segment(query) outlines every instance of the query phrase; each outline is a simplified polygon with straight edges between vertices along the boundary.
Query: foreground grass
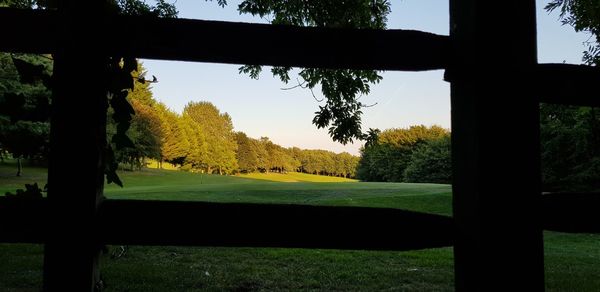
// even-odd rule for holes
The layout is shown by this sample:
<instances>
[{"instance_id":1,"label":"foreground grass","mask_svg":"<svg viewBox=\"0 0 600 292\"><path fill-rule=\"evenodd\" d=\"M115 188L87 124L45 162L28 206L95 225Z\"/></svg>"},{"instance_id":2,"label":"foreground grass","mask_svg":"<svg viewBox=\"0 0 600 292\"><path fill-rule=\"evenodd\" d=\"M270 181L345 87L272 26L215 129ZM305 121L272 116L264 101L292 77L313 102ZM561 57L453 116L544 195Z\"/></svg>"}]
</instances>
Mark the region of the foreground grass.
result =
<instances>
[{"instance_id":1,"label":"foreground grass","mask_svg":"<svg viewBox=\"0 0 600 292\"><path fill-rule=\"evenodd\" d=\"M108 286L106 291L262 291L285 290L363 291L397 290L402 291L453 291L453 261L451 248L404 252L353 251L251 248L200 248L132 246L126 255L120 258L111 258L109 254L103 255L101 261L102 275ZM600 235L579 235L551 232L545 232L546 291L600 291ZM39 291L42 279L42 247L37 245L17 244L0 244L0 291Z\"/></svg>"},{"instance_id":2,"label":"foreground grass","mask_svg":"<svg viewBox=\"0 0 600 292\"><path fill-rule=\"evenodd\" d=\"M453 291L453 268L451 248L406 252L389 252L250 248L199 248L130 246L126 256L116 259L104 254L101 260L101 274L107 285L106 291L279 291L283 290L366 291L397 290L406 291ZM41 285L42 247L30 245L0 244L0 291L37 291Z\"/></svg>"},{"instance_id":3,"label":"foreground grass","mask_svg":"<svg viewBox=\"0 0 600 292\"><path fill-rule=\"evenodd\" d=\"M102 274L108 285L107 291L241 291L305 290L370 291L390 290L413 291L453 291L453 260L451 248L404 252L387 252L251 248L201 248L133 246L124 257L116 259L107 254L102 257ZM448 185L339 182L306 182L310 177L296 183L282 182L279 176L271 180L242 177L202 175L172 171L149 171L121 173L127 188L106 186L106 196L115 199L193 200L200 201L361 206L399 208L447 215L451 214L451 191ZM545 232L546 289L550 291L600 291L600 235ZM38 291L41 284L42 248L36 245L16 244L0 244L0 291ZM21 187L25 180L0 176L0 189ZM44 169L28 169L28 178L45 178Z\"/></svg>"},{"instance_id":4,"label":"foreground grass","mask_svg":"<svg viewBox=\"0 0 600 292\"><path fill-rule=\"evenodd\" d=\"M7 192L15 193L15 189L23 189L25 184L31 184L37 182L41 189L43 188L47 181L47 172L46 168L24 165L21 177L16 177L17 168L16 164L13 160L8 163L0 163L0 196L5 194Z\"/></svg>"}]
</instances>

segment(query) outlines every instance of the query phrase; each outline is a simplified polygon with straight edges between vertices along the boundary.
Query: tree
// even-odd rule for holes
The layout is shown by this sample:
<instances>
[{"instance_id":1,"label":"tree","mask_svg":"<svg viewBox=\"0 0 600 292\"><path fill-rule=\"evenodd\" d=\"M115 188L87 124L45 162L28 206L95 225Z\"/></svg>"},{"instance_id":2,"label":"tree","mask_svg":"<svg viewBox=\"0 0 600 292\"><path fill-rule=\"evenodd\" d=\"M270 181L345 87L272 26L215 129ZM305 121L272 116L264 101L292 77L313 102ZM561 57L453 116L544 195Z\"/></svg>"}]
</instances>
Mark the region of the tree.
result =
<instances>
[{"instance_id":1,"label":"tree","mask_svg":"<svg viewBox=\"0 0 600 292\"><path fill-rule=\"evenodd\" d=\"M261 139L251 139L252 143L257 154L258 165L257 169L262 172L268 172L269 168L270 160L269 154L265 148L264 142L263 144L262 142L263 138L267 139L269 139L265 137L261 137Z\"/></svg>"},{"instance_id":2,"label":"tree","mask_svg":"<svg viewBox=\"0 0 600 292\"><path fill-rule=\"evenodd\" d=\"M406 182L423 183L436 183L447 184L451 183L452 172L450 135L448 135L441 138L429 140L422 144L416 147L411 156L409 164L406 168L404 176Z\"/></svg>"},{"instance_id":3,"label":"tree","mask_svg":"<svg viewBox=\"0 0 600 292\"><path fill-rule=\"evenodd\" d=\"M163 160L173 164L182 166L185 162L186 157L189 155L189 150L191 146L189 139L186 134L184 123L181 117L168 109L163 103L157 103L156 108L158 116L160 120L160 135L161 139L160 144L160 156L159 167L162 167L162 162Z\"/></svg>"},{"instance_id":4,"label":"tree","mask_svg":"<svg viewBox=\"0 0 600 292\"><path fill-rule=\"evenodd\" d=\"M540 104L541 141L542 147L542 167L543 189L549 191L584 190L600 190L600 120L597 109L588 107L565 106L545 104ZM551 11L559 9L563 24L573 26L576 31L585 31L591 33L595 41L588 41L588 49L584 52L583 61L589 65L600 66L600 0L553 0L546 6L546 10Z\"/></svg>"},{"instance_id":5,"label":"tree","mask_svg":"<svg viewBox=\"0 0 600 292\"><path fill-rule=\"evenodd\" d=\"M335 154L334 159L336 167L334 173L338 176L349 178L354 177L356 173L356 166L357 168L359 158L350 154L346 152L343 152L339 154Z\"/></svg>"},{"instance_id":6,"label":"tree","mask_svg":"<svg viewBox=\"0 0 600 292\"><path fill-rule=\"evenodd\" d=\"M410 162L413 151L421 144L429 140L439 139L448 135L448 131L438 126L427 127L422 125L417 126L412 126L406 129L390 129L377 134L377 131L371 131L371 136L377 137L377 141L368 143L365 147L361 148L361 158L357 170L357 177L362 180L369 181L379 181L400 182L405 181L405 171Z\"/></svg>"},{"instance_id":7,"label":"tree","mask_svg":"<svg viewBox=\"0 0 600 292\"><path fill-rule=\"evenodd\" d=\"M150 83L143 81L146 71L142 64L138 62L137 70L132 73L132 80L138 80L137 85L132 89L128 90L125 102L131 105L131 110L135 113L129 122L129 127L127 128L126 135L130 142L126 147L114 147L115 157L117 162L129 165L131 170L142 167L146 158L161 159L162 125L161 118L157 110L157 103L154 99L151 90ZM107 138L112 144L116 144L119 137L118 133L119 119L115 119L114 109L110 109L107 121ZM116 97L112 96L111 103L112 103Z\"/></svg>"},{"instance_id":8,"label":"tree","mask_svg":"<svg viewBox=\"0 0 600 292\"><path fill-rule=\"evenodd\" d=\"M259 167L258 155L256 151L255 145L253 145L253 141L243 132L236 132L235 136L237 144L236 158L238 162L238 167L240 172L249 173L257 171Z\"/></svg>"},{"instance_id":9,"label":"tree","mask_svg":"<svg viewBox=\"0 0 600 292\"><path fill-rule=\"evenodd\" d=\"M559 105L541 104L540 109L540 117L542 161L542 178L544 191L579 191L600 189L600 114L597 109L588 107L566 106Z\"/></svg>"},{"instance_id":10,"label":"tree","mask_svg":"<svg viewBox=\"0 0 600 292\"><path fill-rule=\"evenodd\" d=\"M180 125L183 130L185 139L187 139L189 147L188 146L183 165L183 170L200 169L204 171L210 168L214 162L214 157L209 154L209 144L206 133L192 118L184 112L180 120Z\"/></svg>"},{"instance_id":11,"label":"tree","mask_svg":"<svg viewBox=\"0 0 600 292\"><path fill-rule=\"evenodd\" d=\"M362 109L366 105L358 101L358 97L369 94L371 85L379 82L383 78L374 70L338 70L307 68L302 68L298 74L300 80L297 86L312 90L319 85L324 98L324 105L320 106L312 122L319 128L328 128L330 136L335 140L344 144L365 137L361 129L361 121ZM359 0L339 1L335 0L313 1L291 0L280 1L268 0L245 0L238 7L239 12L270 18L272 24L303 26L354 28L385 29L388 15L390 11L390 3L386 0ZM273 67L271 73L287 84L290 80L291 67ZM261 66L245 66L240 68L240 72L247 73L253 78L258 78Z\"/></svg>"},{"instance_id":12,"label":"tree","mask_svg":"<svg viewBox=\"0 0 600 292\"><path fill-rule=\"evenodd\" d=\"M48 56L24 54L20 55L0 53L0 151L10 152L18 161L17 177L21 175L22 171L21 158L34 158L40 160L46 160L49 152L49 111L51 94L48 85L52 69L52 63Z\"/></svg>"},{"instance_id":13,"label":"tree","mask_svg":"<svg viewBox=\"0 0 600 292\"><path fill-rule=\"evenodd\" d=\"M235 138L231 117L226 113L222 113L212 104L208 102L190 102L185 106L183 115L189 117L200 131L205 136L207 148L206 156L204 155L202 161L205 166L205 170L211 174L215 170L220 174L231 173L237 169L237 162L235 157L237 145Z\"/></svg>"}]
</instances>

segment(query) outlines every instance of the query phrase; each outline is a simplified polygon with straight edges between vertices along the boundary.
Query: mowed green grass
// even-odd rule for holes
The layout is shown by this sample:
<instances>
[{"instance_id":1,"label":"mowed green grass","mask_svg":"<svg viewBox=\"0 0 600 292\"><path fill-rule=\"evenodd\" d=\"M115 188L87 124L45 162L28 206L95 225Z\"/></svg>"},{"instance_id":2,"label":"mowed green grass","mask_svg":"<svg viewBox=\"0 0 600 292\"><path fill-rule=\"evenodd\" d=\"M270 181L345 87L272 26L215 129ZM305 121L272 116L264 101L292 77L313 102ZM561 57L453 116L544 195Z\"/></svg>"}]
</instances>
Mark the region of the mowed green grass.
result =
<instances>
[{"instance_id":1,"label":"mowed green grass","mask_svg":"<svg viewBox=\"0 0 600 292\"><path fill-rule=\"evenodd\" d=\"M126 256L116 259L107 254L102 256L101 269L109 291L278 291L282 290L365 291L395 290L406 291L453 291L453 257L451 248L403 252L280 249L267 248L163 247L132 246ZM302 180L295 178L286 178L281 174L266 174L260 179L245 177L204 175L174 171L146 170L142 172L125 172L121 174L126 187L106 186L105 195L113 199L186 200L202 201L359 206L398 208L447 215L451 215L451 188L447 185L347 182L310 182L311 176L301 175ZM545 232L546 288L550 291L600 291L600 239L598 235ZM0 244L0 291L38 291L41 284L42 248L36 245L20 244ZM26 180L4 176L5 166L0 166L0 190L22 185ZM27 179L45 179L45 169L26 168ZM270 175L275 181L265 180ZM301 182L284 182L287 180L295 180ZM111 252L118 247L110 247Z\"/></svg>"},{"instance_id":2,"label":"mowed green grass","mask_svg":"<svg viewBox=\"0 0 600 292\"><path fill-rule=\"evenodd\" d=\"M9 161L4 163L0 163L0 196L5 194L6 192L10 192L14 194L16 189L24 189L24 184L30 184L37 182L40 188L43 188L47 181L47 172L46 168L38 167L32 167L25 165L23 169L21 177L16 177L17 169L15 161Z\"/></svg>"},{"instance_id":3,"label":"mowed green grass","mask_svg":"<svg viewBox=\"0 0 600 292\"><path fill-rule=\"evenodd\" d=\"M293 178L303 178L303 182L281 182L283 174L265 174L262 179L252 179L245 176L224 176L148 169L141 172L125 172L120 175L126 187L122 188L114 185L106 185L105 194L108 198L117 199L183 200L189 201L267 203L354 206L400 208L431 213L451 215L451 189L449 185L426 184L368 183L349 180L349 182L309 182L323 180L321 176L302 174L288 174ZM277 181L269 181L264 178L274 176Z\"/></svg>"}]
</instances>

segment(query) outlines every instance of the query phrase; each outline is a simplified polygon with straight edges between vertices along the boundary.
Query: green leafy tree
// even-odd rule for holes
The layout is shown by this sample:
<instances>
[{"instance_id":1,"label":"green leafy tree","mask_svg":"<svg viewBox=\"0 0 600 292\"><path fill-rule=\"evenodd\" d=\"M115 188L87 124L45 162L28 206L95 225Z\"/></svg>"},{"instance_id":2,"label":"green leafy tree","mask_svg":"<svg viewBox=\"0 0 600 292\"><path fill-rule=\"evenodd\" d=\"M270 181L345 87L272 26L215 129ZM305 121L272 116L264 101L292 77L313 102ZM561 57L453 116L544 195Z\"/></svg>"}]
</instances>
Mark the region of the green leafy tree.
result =
<instances>
[{"instance_id":1,"label":"green leafy tree","mask_svg":"<svg viewBox=\"0 0 600 292\"><path fill-rule=\"evenodd\" d=\"M160 120L160 135L161 139L160 144L160 159L159 166L162 167L162 161L166 161L175 165L183 165L191 147L189 139L185 130L184 122L180 116L170 110L163 103L157 103L156 108L158 116Z\"/></svg>"},{"instance_id":2,"label":"green leafy tree","mask_svg":"<svg viewBox=\"0 0 600 292\"><path fill-rule=\"evenodd\" d=\"M180 120L180 124L183 130L185 139L187 139L189 147L187 149L187 153L183 164L184 170L197 169L205 170L210 168L212 164L215 161L209 152L210 145L208 141L206 133L203 130L194 120L191 116L184 112Z\"/></svg>"},{"instance_id":3,"label":"green leafy tree","mask_svg":"<svg viewBox=\"0 0 600 292\"><path fill-rule=\"evenodd\" d=\"M265 150L266 154L266 164L267 168L266 171L283 172L291 171L295 169L297 164L286 149L270 141L268 137L261 137L260 142Z\"/></svg>"},{"instance_id":4,"label":"green leafy tree","mask_svg":"<svg viewBox=\"0 0 600 292\"><path fill-rule=\"evenodd\" d=\"M543 189L547 191L587 191L600 189L600 119L597 108L541 104L540 109ZM583 56L583 60L586 64L598 66L600 62L600 0L553 0L546 7L547 11L559 10L563 24L572 26L577 31L591 32L593 38L587 41L588 47Z\"/></svg>"},{"instance_id":5,"label":"green leafy tree","mask_svg":"<svg viewBox=\"0 0 600 292\"><path fill-rule=\"evenodd\" d=\"M108 183L115 183L122 186L122 183L116 172L118 164L116 158L121 155L115 155L115 150L121 154L128 152L135 151L134 143L126 133L129 128L130 128L134 111L131 105L126 100L128 89L133 89L135 85L131 76L131 72L137 69L137 62L135 58L119 56L106 57L106 74L108 82L106 90L108 94L113 117L115 125L113 136L106 138L111 141L107 142L106 155L105 172ZM159 0L155 1L156 5L149 5L145 1L135 0L112 0L106 2L107 8L116 14L135 15L154 17L176 17L178 13L174 5L163 0ZM35 8L38 9L57 9L61 1L43 0L4 0L0 2L0 6L27 9ZM33 62L29 65L35 65Z\"/></svg>"},{"instance_id":6,"label":"green leafy tree","mask_svg":"<svg viewBox=\"0 0 600 292\"><path fill-rule=\"evenodd\" d=\"M189 117L200 131L205 136L207 148L206 155L202 156L202 161L205 166L206 172L211 173L215 171L221 174L232 173L237 169L236 150L237 146L231 118L227 113L221 113L216 106L208 102L190 102L185 106L183 115Z\"/></svg>"},{"instance_id":7,"label":"green leafy tree","mask_svg":"<svg viewBox=\"0 0 600 292\"><path fill-rule=\"evenodd\" d=\"M596 190L600 189L600 113L597 108L541 104L540 109L540 117L542 160L542 177L544 191L573 191Z\"/></svg>"},{"instance_id":8,"label":"green leafy tree","mask_svg":"<svg viewBox=\"0 0 600 292\"><path fill-rule=\"evenodd\" d=\"M112 108L109 111L109 117L107 120L107 137L114 146L116 161L122 164L129 165L131 170L138 169L144 166L146 158L161 159L161 143L162 139L161 118L157 109L158 104L154 99L151 90L150 83L145 81L143 75L146 75L146 71L142 64L136 62L137 66L136 71L132 71L131 78L132 82L137 79L137 85L131 89L127 90L125 102L131 106L131 111L135 113L130 118L126 132L126 136L128 141L124 147L116 147L118 139L122 139L119 134L119 128L122 124ZM112 99L118 98L113 96L110 102L116 102Z\"/></svg>"},{"instance_id":9,"label":"green leafy tree","mask_svg":"<svg viewBox=\"0 0 600 292\"><path fill-rule=\"evenodd\" d=\"M270 157L268 152L265 147L265 143L263 143L263 140L269 138L263 137L260 139L251 139L252 142L256 153L257 153L258 166L257 169L262 172L268 172L269 170L270 161Z\"/></svg>"},{"instance_id":10,"label":"green leafy tree","mask_svg":"<svg viewBox=\"0 0 600 292\"><path fill-rule=\"evenodd\" d=\"M239 172L249 173L257 171L259 167L258 154L257 154L255 145L253 145L253 141L243 132L236 132L235 136L237 144L236 158L238 162Z\"/></svg>"},{"instance_id":11,"label":"green leafy tree","mask_svg":"<svg viewBox=\"0 0 600 292\"><path fill-rule=\"evenodd\" d=\"M406 168L404 176L406 182L421 183L438 183L447 184L451 183L452 172L451 155L451 149L450 136L448 135L441 138L429 140L416 147L411 156L409 164Z\"/></svg>"},{"instance_id":12,"label":"green leafy tree","mask_svg":"<svg viewBox=\"0 0 600 292\"><path fill-rule=\"evenodd\" d=\"M448 131L438 126L428 127L422 125L418 126L412 126L406 129L390 129L377 134L376 131L372 131L372 136L377 136L377 141L369 143L361 149L361 158L357 170L357 177L362 180L367 181L379 181L400 182L405 181L405 171L409 164L414 150L421 144L429 140L439 139L448 135Z\"/></svg>"},{"instance_id":13,"label":"green leafy tree","mask_svg":"<svg viewBox=\"0 0 600 292\"><path fill-rule=\"evenodd\" d=\"M14 54L0 53L0 152L10 152L18 161L17 177L21 175L22 171L21 158L28 158L42 161L46 161L49 151L49 107L51 93L48 86L52 68L52 63L49 56L22 54Z\"/></svg>"},{"instance_id":14,"label":"green leafy tree","mask_svg":"<svg viewBox=\"0 0 600 292\"><path fill-rule=\"evenodd\" d=\"M335 174L342 177L351 178L355 177L357 165L358 165L359 157L349 154L351 153L344 152L335 155L334 160L336 165Z\"/></svg>"}]
</instances>

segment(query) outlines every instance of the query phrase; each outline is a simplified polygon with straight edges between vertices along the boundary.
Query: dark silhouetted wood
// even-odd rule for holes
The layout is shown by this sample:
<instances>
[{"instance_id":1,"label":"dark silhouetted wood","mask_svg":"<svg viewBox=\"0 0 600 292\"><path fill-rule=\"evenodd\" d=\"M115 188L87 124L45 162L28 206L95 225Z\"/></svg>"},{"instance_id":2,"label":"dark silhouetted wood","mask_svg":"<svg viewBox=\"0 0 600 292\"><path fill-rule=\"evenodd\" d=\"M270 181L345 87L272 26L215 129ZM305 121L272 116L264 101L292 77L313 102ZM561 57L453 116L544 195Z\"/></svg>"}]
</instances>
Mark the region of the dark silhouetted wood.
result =
<instances>
[{"instance_id":1,"label":"dark silhouetted wood","mask_svg":"<svg viewBox=\"0 0 600 292\"><path fill-rule=\"evenodd\" d=\"M111 18L98 34L88 35L111 43L106 53L110 55L119 55L123 54L143 58L221 63L330 68L395 70L414 71L441 69L445 68L448 62L449 37L424 32L408 30L331 29L323 28L304 28L300 27L181 19L163 19L119 16ZM58 47L57 42L49 37L56 33L57 27L54 23L57 16L54 12L28 11L20 11L12 9L0 9L0 27L10 26L16 28L4 35L0 50L45 53L52 52ZM123 26L131 29L122 30Z\"/></svg>"},{"instance_id":2,"label":"dark silhouetted wood","mask_svg":"<svg viewBox=\"0 0 600 292\"><path fill-rule=\"evenodd\" d=\"M166 245L230 246L257 247L283 247L387 250L407 250L448 246L452 246L452 219L448 217L393 209L309 206L303 205L239 204L227 204L192 202L142 201L106 200L101 207L102 220L101 224L102 238L109 244Z\"/></svg>"},{"instance_id":3,"label":"dark silhouetted wood","mask_svg":"<svg viewBox=\"0 0 600 292\"><path fill-rule=\"evenodd\" d=\"M102 32L103 15L102 17L103 0L85 1L60 1L58 29L59 33L55 37L60 45L54 53L53 86L50 144L50 156L48 172L48 200L47 235L44 248L44 291L93 291L99 280L98 260L99 250L96 226L97 207L102 198L103 186L103 156L106 140L106 112L107 108L106 91L106 59L103 55L104 42L93 38Z\"/></svg>"},{"instance_id":4,"label":"dark silhouetted wood","mask_svg":"<svg viewBox=\"0 0 600 292\"><path fill-rule=\"evenodd\" d=\"M2 33L2 40L0 43L0 51L26 53L51 53L57 50L58 34L58 30L57 11L30 10L7 8L0 8L0 27L7 28Z\"/></svg>"},{"instance_id":5,"label":"dark silhouetted wood","mask_svg":"<svg viewBox=\"0 0 600 292\"><path fill-rule=\"evenodd\" d=\"M554 193L552 194L546 194L542 196L543 215L544 229L563 232L580 233L600 233L600 193Z\"/></svg>"},{"instance_id":6,"label":"dark silhouetted wood","mask_svg":"<svg viewBox=\"0 0 600 292\"><path fill-rule=\"evenodd\" d=\"M192 202L104 200L99 207L98 224L99 236L104 243L115 244L221 246L268 247L318 247L327 248L404 250L448 246L453 244L453 222L449 217L392 209L365 208L325 207L298 205L229 204ZM541 196L544 230L577 233L600 233L600 214L597 210L600 205L600 193L552 193ZM0 222L8 222L0 225L0 242L15 243L42 243L48 238L48 200L31 200L0 197ZM301 240L292 239L301 236ZM219 226L226 227L223 231Z\"/></svg>"},{"instance_id":7,"label":"dark silhouetted wood","mask_svg":"<svg viewBox=\"0 0 600 292\"><path fill-rule=\"evenodd\" d=\"M0 8L0 26L12 28L3 34L0 51L55 54L55 77L49 174L50 190L47 201L0 200L0 219L10 215L24 220L1 226L0 241L45 242L44 288L48 291L92 291L98 278L97 248L100 243L299 247L318 248L399 250L454 245L456 288L460 291L515 290L538 291L544 288L542 225L553 230L573 232L598 232L597 194L540 195L539 102L600 106L593 88L600 75L597 68L557 64L538 65L536 58L535 0L501 2L477 0L451 0L451 38L417 31L393 30L386 31L310 28L178 19L157 19L133 17L108 17L102 14L102 1L70 1L60 11L31 11ZM123 54L142 58L225 63L308 67L418 71L447 68L446 79L451 82L454 229L450 218L390 209L349 208L282 205L219 204L182 202L102 201L102 160L105 137L106 108L103 70L106 56Z\"/></svg>"},{"instance_id":8,"label":"dark silhouetted wood","mask_svg":"<svg viewBox=\"0 0 600 292\"><path fill-rule=\"evenodd\" d=\"M590 106L600 106L600 98L598 88L598 84L600 80L600 68L596 67L582 65L560 64L539 64L535 73L537 80L537 90L541 102L569 105Z\"/></svg>"},{"instance_id":9,"label":"dark silhouetted wood","mask_svg":"<svg viewBox=\"0 0 600 292\"><path fill-rule=\"evenodd\" d=\"M0 231L0 242L13 243L43 243L47 236L46 232L48 228L48 203L46 199L32 200L28 199L0 197Z\"/></svg>"},{"instance_id":10,"label":"dark silhouetted wood","mask_svg":"<svg viewBox=\"0 0 600 292\"><path fill-rule=\"evenodd\" d=\"M540 194L539 107L532 89L534 84L529 73L536 64L536 43L535 0L510 1L502 4L492 1L464 0L451 0L451 35L454 47L454 56L446 77L451 80L453 189L453 210L456 227L454 252L455 258L456 291L511 291L516 287L524 291L540 291L544 289L543 246L540 207Z\"/></svg>"},{"instance_id":11,"label":"dark silhouetted wood","mask_svg":"<svg viewBox=\"0 0 600 292\"><path fill-rule=\"evenodd\" d=\"M320 248L349 249L406 250L452 246L453 221L450 217L392 209L289 205L228 204L193 202L104 200L100 205L97 223L98 237L108 244L169 245L218 246ZM24 200L0 198L0 222L14 222L0 225L0 242L18 242L43 243L50 235L49 230L47 200Z\"/></svg>"},{"instance_id":12,"label":"dark silhouetted wood","mask_svg":"<svg viewBox=\"0 0 600 292\"><path fill-rule=\"evenodd\" d=\"M120 49L132 55L146 58L241 64L356 69L370 69L416 71L446 68L449 42L448 37L418 31L404 30L374 30L311 28L211 21L180 19L148 19L144 21L131 17L121 17L110 23L118 26L145 28L134 34L123 34L119 36L125 45Z\"/></svg>"}]
</instances>

